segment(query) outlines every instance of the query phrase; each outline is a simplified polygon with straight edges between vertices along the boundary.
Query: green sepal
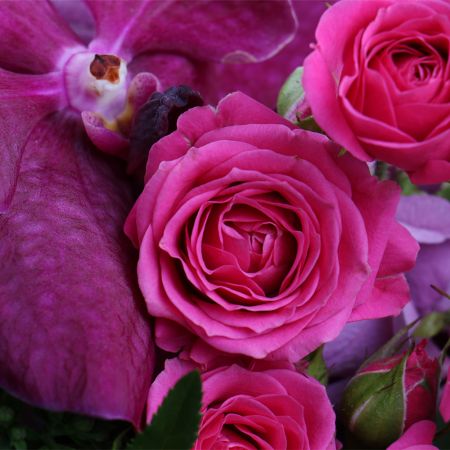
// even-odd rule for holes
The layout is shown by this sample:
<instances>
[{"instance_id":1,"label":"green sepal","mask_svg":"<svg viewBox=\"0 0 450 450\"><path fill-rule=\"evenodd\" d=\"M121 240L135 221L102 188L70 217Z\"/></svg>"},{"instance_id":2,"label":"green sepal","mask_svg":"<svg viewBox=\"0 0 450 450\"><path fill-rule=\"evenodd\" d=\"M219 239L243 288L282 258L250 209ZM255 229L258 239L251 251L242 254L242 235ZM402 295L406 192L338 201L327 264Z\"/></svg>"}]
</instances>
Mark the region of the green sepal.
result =
<instances>
[{"instance_id":1,"label":"green sepal","mask_svg":"<svg viewBox=\"0 0 450 450\"><path fill-rule=\"evenodd\" d=\"M305 97L305 93L302 82L304 68L300 66L295 69L289 76L283 85L279 93L277 101L277 112L285 118L297 125L301 128L306 130L323 133L323 132L316 122L312 115L304 118L299 117L297 113L297 108L303 101Z\"/></svg>"},{"instance_id":2,"label":"green sepal","mask_svg":"<svg viewBox=\"0 0 450 450\"><path fill-rule=\"evenodd\" d=\"M423 193L418 187L411 182L409 177L406 173L402 171L398 171L396 175L396 179L402 190L402 194L406 196Z\"/></svg>"},{"instance_id":3,"label":"green sepal","mask_svg":"<svg viewBox=\"0 0 450 450\"><path fill-rule=\"evenodd\" d=\"M303 67L299 66L289 76L283 85L279 93L277 101L277 112L284 117L296 116L294 110L298 104L304 97L304 90L301 81L303 73Z\"/></svg>"},{"instance_id":4,"label":"green sepal","mask_svg":"<svg viewBox=\"0 0 450 450\"><path fill-rule=\"evenodd\" d=\"M328 383L328 372L326 364L323 355L323 345L311 353L305 358L308 363L307 373L316 379L322 384L326 386Z\"/></svg>"},{"instance_id":5,"label":"green sepal","mask_svg":"<svg viewBox=\"0 0 450 450\"><path fill-rule=\"evenodd\" d=\"M435 311L430 313L421 319L413 333L414 336L420 338L425 338L429 339L435 336L450 326L450 311L439 312Z\"/></svg>"},{"instance_id":6,"label":"green sepal","mask_svg":"<svg viewBox=\"0 0 450 450\"><path fill-rule=\"evenodd\" d=\"M176 384L169 392L154 416L149 426L132 440L127 447L128 450L190 450L192 447L197 437L201 417L200 413L202 393L200 375L198 371L192 371L180 379Z\"/></svg>"},{"instance_id":7,"label":"green sepal","mask_svg":"<svg viewBox=\"0 0 450 450\"><path fill-rule=\"evenodd\" d=\"M448 182L441 184L441 189L435 194L450 201L450 183Z\"/></svg>"},{"instance_id":8,"label":"green sepal","mask_svg":"<svg viewBox=\"0 0 450 450\"><path fill-rule=\"evenodd\" d=\"M345 425L348 431L352 435L367 448L385 448L391 443L400 437L403 431L405 412L405 405L403 375L408 355L404 356L400 363L387 372L374 372L358 374L353 378L345 389L340 409L340 418Z\"/></svg>"}]
</instances>

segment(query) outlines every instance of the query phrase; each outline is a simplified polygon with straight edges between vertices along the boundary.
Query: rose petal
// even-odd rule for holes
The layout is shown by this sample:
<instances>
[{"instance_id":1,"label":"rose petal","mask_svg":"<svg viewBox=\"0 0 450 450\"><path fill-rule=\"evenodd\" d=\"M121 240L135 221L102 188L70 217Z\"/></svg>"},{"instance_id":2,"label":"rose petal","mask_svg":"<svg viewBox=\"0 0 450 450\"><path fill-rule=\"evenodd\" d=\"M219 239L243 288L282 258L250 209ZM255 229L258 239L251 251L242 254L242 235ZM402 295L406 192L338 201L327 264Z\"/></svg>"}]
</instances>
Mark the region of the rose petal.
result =
<instances>
[{"instance_id":1,"label":"rose petal","mask_svg":"<svg viewBox=\"0 0 450 450\"><path fill-rule=\"evenodd\" d=\"M69 114L48 116L35 128L24 151L16 193L9 211L0 217L3 242L0 248L0 313L2 320L0 331L0 384L19 398L48 409L66 410L109 418L130 420L138 427L153 367L153 350L150 339L150 327L142 312L133 272L135 262L122 230L122 224L133 199L120 169L110 161L93 152L81 142L83 134L80 122Z\"/></svg>"},{"instance_id":2,"label":"rose petal","mask_svg":"<svg viewBox=\"0 0 450 450\"><path fill-rule=\"evenodd\" d=\"M361 147L354 135L347 122L337 101L337 88L336 84L328 70L326 62L321 53L315 51L305 59L304 66L303 84L305 89L305 97L312 110L314 116L317 122L323 129L327 129L330 137L341 144L347 149L351 149L353 154L359 159L367 161L372 159Z\"/></svg>"},{"instance_id":3,"label":"rose petal","mask_svg":"<svg viewBox=\"0 0 450 450\"><path fill-rule=\"evenodd\" d=\"M387 450L438 450L432 443L436 429L436 425L430 421L420 421L411 426L401 437L387 448Z\"/></svg>"}]
</instances>

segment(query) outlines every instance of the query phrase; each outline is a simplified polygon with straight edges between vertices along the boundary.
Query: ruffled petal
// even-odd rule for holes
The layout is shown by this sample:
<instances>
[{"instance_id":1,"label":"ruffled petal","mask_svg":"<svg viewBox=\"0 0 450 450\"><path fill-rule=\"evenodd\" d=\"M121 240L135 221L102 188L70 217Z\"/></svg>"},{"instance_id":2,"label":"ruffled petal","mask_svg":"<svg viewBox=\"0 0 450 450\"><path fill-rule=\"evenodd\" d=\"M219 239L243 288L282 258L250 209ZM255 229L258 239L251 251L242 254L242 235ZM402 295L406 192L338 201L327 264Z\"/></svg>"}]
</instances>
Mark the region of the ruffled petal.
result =
<instances>
[{"instance_id":1,"label":"ruffled petal","mask_svg":"<svg viewBox=\"0 0 450 450\"><path fill-rule=\"evenodd\" d=\"M153 349L150 338L150 327L142 311L134 274L135 259L121 228L133 199L120 169L109 160L88 148L79 118L58 113L41 121L34 130L25 148L15 195L8 212L0 217L0 228L3 239L0 248L0 314L2 321L0 328L0 385L18 397L33 404L50 409L71 411L112 419L126 419L139 426L153 367Z\"/></svg>"}]
</instances>

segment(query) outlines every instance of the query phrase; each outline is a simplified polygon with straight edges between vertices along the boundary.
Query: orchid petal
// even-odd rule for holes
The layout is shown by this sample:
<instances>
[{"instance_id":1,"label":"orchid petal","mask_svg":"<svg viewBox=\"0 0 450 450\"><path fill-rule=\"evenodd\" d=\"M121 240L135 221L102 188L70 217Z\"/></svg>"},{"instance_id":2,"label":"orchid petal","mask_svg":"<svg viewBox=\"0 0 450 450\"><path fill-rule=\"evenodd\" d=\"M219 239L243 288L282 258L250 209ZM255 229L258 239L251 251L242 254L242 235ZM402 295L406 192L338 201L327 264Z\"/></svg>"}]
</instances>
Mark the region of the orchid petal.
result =
<instances>
[{"instance_id":1,"label":"orchid petal","mask_svg":"<svg viewBox=\"0 0 450 450\"><path fill-rule=\"evenodd\" d=\"M121 228L133 200L127 183L115 162L88 148L79 119L69 113L57 113L42 120L35 128L24 150L16 191L10 209L0 217L0 228L3 240L0 249L0 315L2 322L0 329L0 385L23 400L48 409L72 411L112 419L126 419L138 426L151 377L153 362L153 349L150 338L150 327L142 311L133 273L135 259Z\"/></svg>"},{"instance_id":2,"label":"orchid petal","mask_svg":"<svg viewBox=\"0 0 450 450\"><path fill-rule=\"evenodd\" d=\"M83 48L76 36L46 0L33 1L0 1L0 67L12 71L38 74L51 72L61 67L64 62L64 57L66 50L74 49L78 47Z\"/></svg>"},{"instance_id":3,"label":"orchid petal","mask_svg":"<svg viewBox=\"0 0 450 450\"><path fill-rule=\"evenodd\" d=\"M197 62L199 78L194 85L210 103L215 104L228 93L239 90L274 109L280 87L295 68L302 65L305 57L311 50L310 45L315 40L314 33L316 26L321 15L326 9L326 3L321 1L295 0L293 5L298 21L298 29L294 39L275 56L265 61L254 64L231 64L207 63L207 70Z\"/></svg>"},{"instance_id":4,"label":"orchid petal","mask_svg":"<svg viewBox=\"0 0 450 450\"><path fill-rule=\"evenodd\" d=\"M63 102L62 81L58 74L38 75L29 75L17 74L0 69L0 140L1 144L0 153L0 212L7 208L12 198L14 191L23 149L31 131L40 119L59 108Z\"/></svg>"},{"instance_id":5,"label":"orchid petal","mask_svg":"<svg viewBox=\"0 0 450 450\"><path fill-rule=\"evenodd\" d=\"M296 30L296 21L290 2L282 0L276 2L264 0L256 1L229 0L225 1L202 1L198 0L184 1L137 0L111 2L106 6L104 2L88 0L88 5L92 12L97 25L97 38L89 45L92 51L107 51L128 59L138 54L150 51L160 51L186 54L200 60L210 60L232 62L254 62L264 60L274 55L292 39Z\"/></svg>"}]
</instances>

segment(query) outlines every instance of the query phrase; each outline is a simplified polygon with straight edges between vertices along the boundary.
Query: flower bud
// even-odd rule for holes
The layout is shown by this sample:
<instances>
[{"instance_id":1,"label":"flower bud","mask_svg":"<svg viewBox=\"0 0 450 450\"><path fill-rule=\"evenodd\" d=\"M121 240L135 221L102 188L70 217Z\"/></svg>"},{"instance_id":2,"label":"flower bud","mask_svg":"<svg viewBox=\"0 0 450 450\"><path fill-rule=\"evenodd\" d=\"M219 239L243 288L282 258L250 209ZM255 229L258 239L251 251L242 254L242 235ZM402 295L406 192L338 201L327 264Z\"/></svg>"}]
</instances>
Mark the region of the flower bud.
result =
<instances>
[{"instance_id":1,"label":"flower bud","mask_svg":"<svg viewBox=\"0 0 450 450\"><path fill-rule=\"evenodd\" d=\"M341 417L351 434L360 444L372 448L384 448L397 439L412 425L419 421L434 418L436 402L439 367L438 361L429 357L425 350L426 341L423 341L413 349L392 357L380 359L363 366L346 387L341 407Z\"/></svg>"}]
</instances>

